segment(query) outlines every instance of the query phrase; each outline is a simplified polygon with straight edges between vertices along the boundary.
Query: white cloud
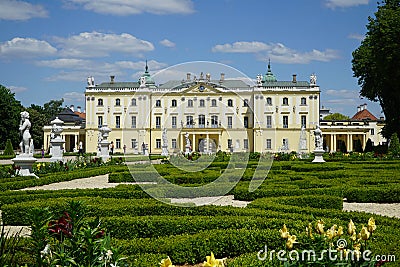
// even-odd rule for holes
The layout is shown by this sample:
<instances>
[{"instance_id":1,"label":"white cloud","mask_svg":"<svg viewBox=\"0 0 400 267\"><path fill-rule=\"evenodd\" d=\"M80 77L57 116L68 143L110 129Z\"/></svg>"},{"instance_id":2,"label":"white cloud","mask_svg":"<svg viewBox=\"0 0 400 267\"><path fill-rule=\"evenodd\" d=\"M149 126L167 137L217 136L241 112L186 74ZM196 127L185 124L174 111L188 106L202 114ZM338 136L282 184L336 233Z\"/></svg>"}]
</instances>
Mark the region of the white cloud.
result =
<instances>
[{"instance_id":1,"label":"white cloud","mask_svg":"<svg viewBox=\"0 0 400 267\"><path fill-rule=\"evenodd\" d=\"M34 57L47 56L54 55L58 50L45 41L35 39L31 38L22 38L16 37L9 41L0 44L0 56L7 57L17 57L21 58L26 57Z\"/></svg>"},{"instance_id":2,"label":"white cloud","mask_svg":"<svg viewBox=\"0 0 400 267\"><path fill-rule=\"evenodd\" d=\"M1 0L0 16L0 20L27 20L38 17L41 18L48 16L47 12L42 6L38 5L34 5L24 1L6 0Z\"/></svg>"},{"instance_id":3,"label":"white cloud","mask_svg":"<svg viewBox=\"0 0 400 267\"><path fill-rule=\"evenodd\" d=\"M122 0L98 0L94 1L90 0L67 0L69 3L78 5L79 6L83 6L84 9L98 13L105 14L109 14L121 16L125 16L139 14L143 13L162 14L189 14L194 12L193 2L190 0Z\"/></svg>"},{"instance_id":4,"label":"white cloud","mask_svg":"<svg viewBox=\"0 0 400 267\"><path fill-rule=\"evenodd\" d=\"M85 96L84 93L78 92L68 92L63 95L63 99L66 101L73 102L71 103L77 102L81 102L85 100Z\"/></svg>"},{"instance_id":5,"label":"white cloud","mask_svg":"<svg viewBox=\"0 0 400 267\"><path fill-rule=\"evenodd\" d=\"M84 69L93 64L95 62L89 61L91 60L74 59L60 58L62 59L50 60L44 60L36 62L37 66L42 66L54 68L71 68L69 69L75 68Z\"/></svg>"},{"instance_id":6,"label":"white cloud","mask_svg":"<svg viewBox=\"0 0 400 267\"><path fill-rule=\"evenodd\" d=\"M166 47L172 48L176 46L177 45L173 42L167 39L163 39L165 40L160 41L160 44Z\"/></svg>"},{"instance_id":7,"label":"white cloud","mask_svg":"<svg viewBox=\"0 0 400 267\"><path fill-rule=\"evenodd\" d=\"M361 34L353 33L351 34L349 34L348 37L350 39L354 39L360 41L364 40L365 36Z\"/></svg>"},{"instance_id":8,"label":"white cloud","mask_svg":"<svg viewBox=\"0 0 400 267\"><path fill-rule=\"evenodd\" d=\"M271 46L261 42L236 42L232 44L215 45L212 49L213 52L234 53L255 53L270 50Z\"/></svg>"},{"instance_id":9,"label":"white cloud","mask_svg":"<svg viewBox=\"0 0 400 267\"><path fill-rule=\"evenodd\" d=\"M370 0L326 0L325 5L330 8L333 9L338 8L336 7L345 8L355 6L364 5L368 5L369 1Z\"/></svg>"},{"instance_id":10,"label":"white cloud","mask_svg":"<svg viewBox=\"0 0 400 267\"><path fill-rule=\"evenodd\" d=\"M314 49L308 52L300 52L293 49L287 47L281 43L270 43L268 44L260 42L236 42L232 44L215 45L212 49L213 52L231 53L252 53L256 54L259 60L265 61L266 58L270 58L276 62L288 64L304 64L308 63L312 61L318 61L327 62L332 60L338 58L338 52L332 49L327 49L324 51Z\"/></svg>"},{"instance_id":11,"label":"white cloud","mask_svg":"<svg viewBox=\"0 0 400 267\"><path fill-rule=\"evenodd\" d=\"M77 35L75 35L68 38L64 38L56 37L55 40L60 46L62 48L60 52L62 56L75 57L100 57L109 56L111 52L118 52L132 55L133 54L140 55L140 53L154 50L154 45L150 42L139 39L127 33L117 34L108 34L96 32L84 32Z\"/></svg>"},{"instance_id":12,"label":"white cloud","mask_svg":"<svg viewBox=\"0 0 400 267\"><path fill-rule=\"evenodd\" d=\"M29 90L25 87L17 86L8 86L9 89L14 93L18 93L23 92Z\"/></svg>"},{"instance_id":13,"label":"white cloud","mask_svg":"<svg viewBox=\"0 0 400 267\"><path fill-rule=\"evenodd\" d=\"M325 93L326 95L331 96L337 97L346 98L358 99L359 97L359 92L355 90L350 90L344 89L338 90L328 89L330 90L326 90Z\"/></svg>"}]
</instances>

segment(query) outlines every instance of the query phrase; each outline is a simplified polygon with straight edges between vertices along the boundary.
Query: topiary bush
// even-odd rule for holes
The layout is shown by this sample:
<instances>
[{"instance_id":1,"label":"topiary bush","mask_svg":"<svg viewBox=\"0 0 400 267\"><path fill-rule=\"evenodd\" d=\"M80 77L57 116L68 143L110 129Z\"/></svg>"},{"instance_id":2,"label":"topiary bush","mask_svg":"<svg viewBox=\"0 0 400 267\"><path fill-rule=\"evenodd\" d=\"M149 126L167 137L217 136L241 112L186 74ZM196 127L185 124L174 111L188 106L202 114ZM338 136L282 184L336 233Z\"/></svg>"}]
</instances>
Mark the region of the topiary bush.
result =
<instances>
[{"instance_id":1,"label":"topiary bush","mask_svg":"<svg viewBox=\"0 0 400 267\"><path fill-rule=\"evenodd\" d=\"M12 156L14 157L15 155L15 153L13 149L12 143L10 139L7 139L5 149L3 153L3 155Z\"/></svg>"}]
</instances>

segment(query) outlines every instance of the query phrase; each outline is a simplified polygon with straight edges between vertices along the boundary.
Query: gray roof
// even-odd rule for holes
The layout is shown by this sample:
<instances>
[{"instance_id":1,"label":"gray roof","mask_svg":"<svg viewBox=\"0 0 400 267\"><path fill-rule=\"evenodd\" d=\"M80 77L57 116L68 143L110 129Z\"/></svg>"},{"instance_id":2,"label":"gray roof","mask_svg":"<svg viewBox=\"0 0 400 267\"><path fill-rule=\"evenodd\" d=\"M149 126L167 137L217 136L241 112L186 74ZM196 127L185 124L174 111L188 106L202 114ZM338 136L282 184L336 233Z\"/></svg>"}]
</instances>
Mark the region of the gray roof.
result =
<instances>
[{"instance_id":1,"label":"gray roof","mask_svg":"<svg viewBox=\"0 0 400 267\"><path fill-rule=\"evenodd\" d=\"M182 81L174 80L172 80L162 84L157 88L164 89L172 89L174 88L179 89L180 87L184 88L192 86L196 83L203 83L201 82L207 83L207 81L205 80L201 80L186 82L185 80L183 84ZM221 84L219 80L212 80L211 79L210 84L225 88L248 88L251 86L240 80L224 80Z\"/></svg>"},{"instance_id":2,"label":"gray roof","mask_svg":"<svg viewBox=\"0 0 400 267\"><path fill-rule=\"evenodd\" d=\"M305 81L298 81L295 83L294 83L291 81L278 81L274 82L267 82L263 83L263 87L308 87L310 86L309 82Z\"/></svg>"},{"instance_id":3,"label":"gray roof","mask_svg":"<svg viewBox=\"0 0 400 267\"><path fill-rule=\"evenodd\" d=\"M108 82L104 82L96 86L96 88L137 88L141 85L137 82L112 82L114 83Z\"/></svg>"}]
</instances>

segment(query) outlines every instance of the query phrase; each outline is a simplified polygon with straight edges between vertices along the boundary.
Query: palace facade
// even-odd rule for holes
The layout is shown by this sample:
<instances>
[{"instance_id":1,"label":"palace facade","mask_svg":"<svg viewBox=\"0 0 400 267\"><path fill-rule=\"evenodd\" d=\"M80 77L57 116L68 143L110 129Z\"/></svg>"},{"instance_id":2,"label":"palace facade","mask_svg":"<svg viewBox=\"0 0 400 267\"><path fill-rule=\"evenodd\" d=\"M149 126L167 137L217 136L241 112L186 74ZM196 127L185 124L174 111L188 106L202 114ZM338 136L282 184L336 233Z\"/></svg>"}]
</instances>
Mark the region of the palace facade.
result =
<instances>
[{"instance_id":1,"label":"palace facade","mask_svg":"<svg viewBox=\"0 0 400 267\"><path fill-rule=\"evenodd\" d=\"M349 151L354 147L354 143L360 140L363 148L368 138L372 138L375 145L384 141L379 134L384 122L374 118L362 118L361 113L357 118L344 122L336 122L324 121L320 116L320 90L315 74L311 75L309 81L300 81L295 74L288 81L278 81L273 73L269 63L266 74L257 76L256 84L248 84L242 80L226 78L223 73L216 79L212 79L211 75L200 73L199 78L189 73L181 80L172 80L160 85L156 84L149 72L146 63L145 72L137 82L116 82L114 76L110 76L110 81L95 85L93 77L89 77L85 92L86 106L86 120L81 127L76 126L76 133L65 132L74 136L77 146L80 140L84 142L86 152L96 152L98 148L98 140L99 128L106 125L112 129L108 140L114 144L114 152L122 152L131 153L141 153L142 146L146 146L151 154L161 154L165 139L170 154L185 151L187 134L189 138L190 150L205 153L210 153L218 151L235 152L247 151L254 152L311 152L315 149L313 131L319 123L324 135L324 147L329 151L337 151L344 146L340 143L344 141ZM49 139L50 127L45 128L45 140ZM50 143L45 142L45 150ZM162 136L166 131L166 137Z\"/></svg>"}]
</instances>

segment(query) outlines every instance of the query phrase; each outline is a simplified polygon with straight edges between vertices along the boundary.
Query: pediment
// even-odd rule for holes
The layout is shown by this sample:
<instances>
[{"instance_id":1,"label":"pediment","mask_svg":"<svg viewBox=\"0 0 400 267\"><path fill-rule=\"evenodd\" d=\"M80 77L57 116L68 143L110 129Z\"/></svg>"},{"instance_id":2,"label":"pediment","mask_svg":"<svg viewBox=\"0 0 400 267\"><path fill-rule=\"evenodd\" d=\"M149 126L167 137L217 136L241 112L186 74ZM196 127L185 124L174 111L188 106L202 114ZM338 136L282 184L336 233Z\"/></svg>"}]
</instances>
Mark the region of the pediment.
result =
<instances>
[{"instance_id":1,"label":"pediment","mask_svg":"<svg viewBox=\"0 0 400 267\"><path fill-rule=\"evenodd\" d=\"M188 88L183 91L183 93L190 94L203 94L201 93L210 94L214 94L212 93L218 94L222 92L222 91L216 88L214 84L204 83L195 83Z\"/></svg>"}]
</instances>

